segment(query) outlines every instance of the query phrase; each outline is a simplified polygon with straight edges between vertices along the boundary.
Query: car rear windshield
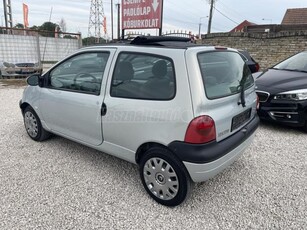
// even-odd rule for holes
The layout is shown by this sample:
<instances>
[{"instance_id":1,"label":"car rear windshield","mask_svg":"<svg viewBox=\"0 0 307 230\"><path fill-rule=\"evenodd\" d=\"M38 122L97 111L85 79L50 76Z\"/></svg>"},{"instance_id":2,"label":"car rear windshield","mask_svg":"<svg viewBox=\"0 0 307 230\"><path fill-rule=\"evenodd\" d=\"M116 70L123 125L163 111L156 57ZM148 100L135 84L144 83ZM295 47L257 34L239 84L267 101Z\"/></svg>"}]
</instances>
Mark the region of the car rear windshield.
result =
<instances>
[{"instance_id":1,"label":"car rear windshield","mask_svg":"<svg viewBox=\"0 0 307 230\"><path fill-rule=\"evenodd\" d=\"M239 94L242 84L246 89L252 86L254 82L252 75L248 67L244 61L238 53L230 51L216 51L214 52L206 52L198 54L198 59L201 72L205 89L206 94L209 99L213 99L225 97L235 94Z\"/></svg>"}]
</instances>

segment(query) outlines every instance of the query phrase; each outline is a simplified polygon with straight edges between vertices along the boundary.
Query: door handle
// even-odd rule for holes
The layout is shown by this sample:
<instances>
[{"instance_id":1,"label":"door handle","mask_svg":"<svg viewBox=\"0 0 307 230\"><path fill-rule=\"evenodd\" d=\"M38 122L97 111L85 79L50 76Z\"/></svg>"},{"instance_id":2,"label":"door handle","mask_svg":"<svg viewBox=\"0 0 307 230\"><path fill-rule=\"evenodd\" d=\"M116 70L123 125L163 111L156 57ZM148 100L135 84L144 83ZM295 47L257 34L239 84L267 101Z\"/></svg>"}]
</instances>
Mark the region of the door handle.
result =
<instances>
[{"instance_id":1,"label":"door handle","mask_svg":"<svg viewBox=\"0 0 307 230\"><path fill-rule=\"evenodd\" d=\"M107 112L107 107L105 103L102 103L101 110L101 116L105 116Z\"/></svg>"}]
</instances>

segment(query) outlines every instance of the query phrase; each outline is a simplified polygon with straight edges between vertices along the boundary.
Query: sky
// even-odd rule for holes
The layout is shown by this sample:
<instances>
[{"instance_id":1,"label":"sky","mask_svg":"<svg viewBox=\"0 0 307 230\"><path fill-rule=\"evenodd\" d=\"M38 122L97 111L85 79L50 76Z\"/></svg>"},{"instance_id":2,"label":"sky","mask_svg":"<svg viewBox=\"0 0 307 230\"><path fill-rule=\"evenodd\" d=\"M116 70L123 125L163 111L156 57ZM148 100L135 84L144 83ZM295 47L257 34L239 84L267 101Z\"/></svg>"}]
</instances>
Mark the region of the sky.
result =
<instances>
[{"instance_id":1,"label":"sky","mask_svg":"<svg viewBox=\"0 0 307 230\"><path fill-rule=\"evenodd\" d=\"M245 20L258 24L280 24L287 9L290 8L307 8L307 0L216 0L215 9L213 15L211 32L228 32L240 23ZM29 22L30 26L36 25L38 26L49 20L50 14L52 8L51 21L58 24L63 17L66 22L67 32L74 33L81 32L83 37L87 37L88 31L89 17L91 0L54 0L50 1L38 0L11 0L12 5L13 23L23 23L22 7L22 3L27 4L29 9ZM200 23L201 25L201 34L207 33L208 17L210 8L208 0L164 0L163 27L164 32L172 30L186 31L190 31L194 34L198 34ZM111 37L111 0L103 0L104 12L107 19L107 29L108 37ZM121 3L121 0L113 0L114 24L114 31L113 36L117 38L117 10L115 4ZM3 6L2 0L0 3L0 26L4 25ZM139 32L155 34L156 36L157 30L143 30ZM154 0L145 0L149 2Z\"/></svg>"}]
</instances>

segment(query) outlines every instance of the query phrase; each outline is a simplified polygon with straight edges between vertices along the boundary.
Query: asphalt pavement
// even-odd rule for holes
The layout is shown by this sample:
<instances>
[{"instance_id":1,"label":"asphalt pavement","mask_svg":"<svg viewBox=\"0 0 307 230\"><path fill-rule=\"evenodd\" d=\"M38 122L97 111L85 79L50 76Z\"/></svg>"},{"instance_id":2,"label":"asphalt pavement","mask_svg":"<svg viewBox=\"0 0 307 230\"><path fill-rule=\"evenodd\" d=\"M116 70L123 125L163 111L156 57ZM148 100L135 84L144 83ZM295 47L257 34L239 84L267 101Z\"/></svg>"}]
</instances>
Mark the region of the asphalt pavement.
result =
<instances>
[{"instance_id":1,"label":"asphalt pavement","mask_svg":"<svg viewBox=\"0 0 307 230\"><path fill-rule=\"evenodd\" d=\"M261 124L253 144L233 165L214 178L206 182L196 184L191 196L183 205L173 208L161 206L147 195L141 184L137 166L65 139L60 137L54 137L42 143L32 141L26 134L18 104L22 94L22 88L0 88L0 229L194 229L306 229L307 225L307 134L299 130L267 124Z\"/></svg>"}]
</instances>

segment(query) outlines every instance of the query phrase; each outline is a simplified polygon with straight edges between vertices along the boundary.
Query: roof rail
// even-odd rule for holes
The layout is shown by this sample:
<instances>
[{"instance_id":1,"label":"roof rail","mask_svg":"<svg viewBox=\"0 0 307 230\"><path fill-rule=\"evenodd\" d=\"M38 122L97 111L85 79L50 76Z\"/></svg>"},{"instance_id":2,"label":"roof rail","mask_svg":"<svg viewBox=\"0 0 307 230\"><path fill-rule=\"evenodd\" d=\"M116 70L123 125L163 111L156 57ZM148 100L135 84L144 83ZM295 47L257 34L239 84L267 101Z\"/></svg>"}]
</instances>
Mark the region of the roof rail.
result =
<instances>
[{"instance_id":1,"label":"roof rail","mask_svg":"<svg viewBox=\"0 0 307 230\"><path fill-rule=\"evenodd\" d=\"M130 44L138 45L151 44L158 44L162 42L183 42L188 43L186 42L191 42L191 39L189 38L180 37L170 36L139 36L130 42Z\"/></svg>"}]
</instances>

